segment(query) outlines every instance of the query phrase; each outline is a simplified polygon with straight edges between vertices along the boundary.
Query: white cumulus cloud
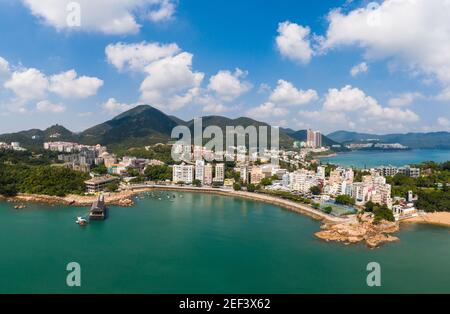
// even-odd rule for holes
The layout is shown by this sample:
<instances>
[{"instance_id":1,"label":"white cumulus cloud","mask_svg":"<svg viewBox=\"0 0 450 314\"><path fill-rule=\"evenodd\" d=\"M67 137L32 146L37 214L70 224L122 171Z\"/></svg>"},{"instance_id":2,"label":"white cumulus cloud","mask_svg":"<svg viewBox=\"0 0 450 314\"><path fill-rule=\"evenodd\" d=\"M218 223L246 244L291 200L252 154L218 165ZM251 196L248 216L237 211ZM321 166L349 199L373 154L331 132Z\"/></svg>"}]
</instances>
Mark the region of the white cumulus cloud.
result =
<instances>
[{"instance_id":1,"label":"white cumulus cloud","mask_svg":"<svg viewBox=\"0 0 450 314\"><path fill-rule=\"evenodd\" d=\"M355 77L362 73L367 73L369 69L369 68L366 62L362 62L362 63L355 65L350 71L351 76Z\"/></svg>"},{"instance_id":2,"label":"white cumulus cloud","mask_svg":"<svg viewBox=\"0 0 450 314\"><path fill-rule=\"evenodd\" d=\"M399 107L406 106L411 104L415 101L419 99L423 99L424 97L421 93L415 92L409 92L407 93L403 93L397 96L390 99L389 98L388 104L391 106L395 107Z\"/></svg>"},{"instance_id":3,"label":"white cumulus cloud","mask_svg":"<svg viewBox=\"0 0 450 314\"><path fill-rule=\"evenodd\" d=\"M330 89L326 95L322 110L316 112L314 117L322 117L328 119L328 123L341 125L368 131L381 130L399 130L404 128L404 123L414 123L420 120L419 116L413 111L408 109L404 110L398 107L385 107L379 104L376 99L368 95L361 89L348 85L340 89Z\"/></svg>"},{"instance_id":4,"label":"white cumulus cloud","mask_svg":"<svg viewBox=\"0 0 450 314\"><path fill-rule=\"evenodd\" d=\"M171 18L172 18L175 13L176 7L175 1L171 0L153 0L153 4L159 7L155 10L151 10L148 15L149 19L154 22L159 22L167 20Z\"/></svg>"},{"instance_id":5,"label":"white cumulus cloud","mask_svg":"<svg viewBox=\"0 0 450 314\"><path fill-rule=\"evenodd\" d=\"M324 108L329 111L355 111L364 108L368 107L377 103L376 100L371 97L366 95L363 91L357 88L348 85L339 90L337 89L329 89L324 104Z\"/></svg>"},{"instance_id":6,"label":"white cumulus cloud","mask_svg":"<svg viewBox=\"0 0 450 314\"><path fill-rule=\"evenodd\" d=\"M440 94L436 96L435 99L439 101L450 101L450 87L446 87L448 88L443 89Z\"/></svg>"},{"instance_id":7,"label":"white cumulus cloud","mask_svg":"<svg viewBox=\"0 0 450 314\"><path fill-rule=\"evenodd\" d=\"M49 90L54 93L64 98L86 98L95 95L100 87L103 85L103 81L95 77L89 77L85 76L77 77L77 72L74 70L69 70L69 71L54 75L50 77L50 83Z\"/></svg>"},{"instance_id":8,"label":"white cumulus cloud","mask_svg":"<svg viewBox=\"0 0 450 314\"><path fill-rule=\"evenodd\" d=\"M310 38L310 29L297 24L287 21L278 25L278 35L276 38L276 44L279 52L283 56L298 63L305 64L309 63L313 55L313 50L311 47Z\"/></svg>"},{"instance_id":9,"label":"white cumulus cloud","mask_svg":"<svg viewBox=\"0 0 450 314\"><path fill-rule=\"evenodd\" d=\"M194 96L198 95L200 87L204 77L204 73L192 71L192 63L193 55L187 52L183 52L178 55L164 58L149 64L145 69L147 76L140 86L141 96L141 101L153 105L162 109L176 110L191 102Z\"/></svg>"},{"instance_id":10,"label":"white cumulus cloud","mask_svg":"<svg viewBox=\"0 0 450 314\"><path fill-rule=\"evenodd\" d=\"M41 112L60 113L64 112L66 109L66 107L60 104L54 104L47 100L44 100L37 103L36 106L37 111Z\"/></svg>"},{"instance_id":11,"label":"white cumulus cloud","mask_svg":"<svg viewBox=\"0 0 450 314\"><path fill-rule=\"evenodd\" d=\"M120 71L127 67L134 71L144 71L146 66L153 62L166 57L169 57L181 52L180 48L175 43L169 44L152 43L140 42L142 43L129 44L121 43L111 44L106 47L105 51L108 62L115 66Z\"/></svg>"},{"instance_id":12,"label":"white cumulus cloud","mask_svg":"<svg viewBox=\"0 0 450 314\"><path fill-rule=\"evenodd\" d=\"M1 57L0 58L0 78L2 78L4 76L8 75L10 70L9 66L9 62L5 59Z\"/></svg>"},{"instance_id":13,"label":"white cumulus cloud","mask_svg":"<svg viewBox=\"0 0 450 314\"><path fill-rule=\"evenodd\" d=\"M364 8L359 8L346 13L339 10L333 10L328 16L329 26L325 37L322 42L322 49L326 51L336 47L349 45L362 47L367 59L375 59L392 58L401 63L405 64L408 69L421 72L426 75L432 75L445 84L450 84L450 29L450 2L446 0L385 0L380 5Z\"/></svg>"},{"instance_id":14,"label":"white cumulus cloud","mask_svg":"<svg viewBox=\"0 0 450 314\"><path fill-rule=\"evenodd\" d=\"M268 102L266 103L260 105L260 106L249 109L246 113L247 116L253 118L259 119L263 119L267 118L274 117L286 116L289 112L287 109L278 107L273 103Z\"/></svg>"},{"instance_id":15,"label":"white cumulus cloud","mask_svg":"<svg viewBox=\"0 0 450 314\"><path fill-rule=\"evenodd\" d=\"M268 101L281 105L304 105L309 103L318 99L318 95L316 91L311 89L307 90L300 90L296 88L293 84L287 81L283 80L279 80L277 86L270 96Z\"/></svg>"},{"instance_id":16,"label":"white cumulus cloud","mask_svg":"<svg viewBox=\"0 0 450 314\"><path fill-rule=\"evenodd\" d=\"M107 111L111 113L117 113L126 111L131 109L136 106L136 104L132 104L122 103L118 102L115 98L109 98L106 102L102 104L102 108Z\"/></svg>"},{"instance_id":17,"label":"white cumulus cloud","mask_svg":"<svg viewBox=\"0 0 450 314\"><path fill-rule=\"evenodd\" d=\"M229 102L234 100L243 94L249 91L253 86L248 82L240 80L245 77L246 73L239 69L236 69L234 74L227 70L220 71L215 75L211 77L209 82L208 89L209 90L215 93L217 97L221 100Z\"/></svg>"},{"instance_id":18,"label":"white cumulus cloud","mask_svg":"<svg viewBox=\"0 0 450 314\"><path fill-rule=\"evenodd\" d=\"M68 22L68 15L78 13L72 10L68 10L68 4L75 2L71 0L22 0L25 6L29 8L32 14L36 16L49 25L59 30L80 30L95 31L110 34L119 34L136 33L140 30L141 26L138 21L139 16L154 22L159 22L167 20L174 16L176 3L174 0L122 0L118 1L104 0L79 0L75 1L80 5L80 26L74 27Z\"/></svg>"},{"instance_id":19,"label":"white cumulus cloud","mask_svg":"<svg viewBox=\"0 0 450 314\"><path fill-rule=\"evenodd\" d=\"M38 69L32 68L28 69L23 69L13 72L11 78L4 84L5 88L12 90L16 95L20 99L24 101L39 99L44 97L48 88L49 84L47 77L41 72Z\"/></svg>"}]
</instances>

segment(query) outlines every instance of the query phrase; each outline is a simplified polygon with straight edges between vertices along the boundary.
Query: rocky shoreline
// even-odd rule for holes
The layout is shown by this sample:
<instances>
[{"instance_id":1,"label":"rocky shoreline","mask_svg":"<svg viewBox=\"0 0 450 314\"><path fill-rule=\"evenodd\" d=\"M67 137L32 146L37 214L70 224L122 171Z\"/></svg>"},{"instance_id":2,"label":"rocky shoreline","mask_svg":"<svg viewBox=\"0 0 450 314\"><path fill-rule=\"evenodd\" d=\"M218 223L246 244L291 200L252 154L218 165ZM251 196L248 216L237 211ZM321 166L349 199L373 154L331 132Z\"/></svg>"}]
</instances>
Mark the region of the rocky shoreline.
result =
<instances>
[{"instance_id":1,"label":"rocky shoreline","mask_svg":"<svg viewBox=\"0 0 450 314\"><path fill-rule=\"evenodd\" d=\"M0 200L4 200L9 202L18 203L14 207L17 209L22 209L26 207L25 203L33 203L50 205L54 206L57 205L78 206L85 207L90 206L96 200L97 196L91 196L69 195L63 197L31 194L19 194L15 196L6 198L3 196ZM122 192L105 194L105 201L107 205L114 205L126 207L134 206L134 202L131 198L139 193L138 191L126 191Z\"/></svg>"},{"instance_id":2,"label":"rocky shoreline","mask_svg":"<svg viewBox=\"0 0 450 314\"><path fill-rule=\"evenodd\" d=\"M321 226L322 231L317 232L315 236L328 242L332 241L335 242L340 242L346 244L346 245L360 243L364 243L371 248L377 248L383 244L392 242L399 241L399 238L392 235L390 235L399 231L399 223L384 221L378 224L374 224L373 219L367 214L359 216L357 220L340 224L325 224Z\"/></svg>"}]
</instances>

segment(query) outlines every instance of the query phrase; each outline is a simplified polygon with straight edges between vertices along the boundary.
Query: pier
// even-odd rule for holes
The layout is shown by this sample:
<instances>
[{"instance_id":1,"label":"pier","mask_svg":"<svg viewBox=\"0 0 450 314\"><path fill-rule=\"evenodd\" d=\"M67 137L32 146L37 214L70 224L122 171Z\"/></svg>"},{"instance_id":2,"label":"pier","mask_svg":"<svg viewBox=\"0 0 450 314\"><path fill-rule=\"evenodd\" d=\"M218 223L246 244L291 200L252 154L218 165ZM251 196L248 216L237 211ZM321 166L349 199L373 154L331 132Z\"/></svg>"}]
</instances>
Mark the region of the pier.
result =
<instances>
[{"instance_id":1,"label":"pier","mask_svg":"<svg viewBox=\"0 0 450 314\"><path fill-rule=\"evenodd\" d=\"M105 202L104 197L103 195L100 195L96 201L92 204L89 215L90 220L102 220L106 219L106 210L107 210Z\"/></svg>"}]
</instances>

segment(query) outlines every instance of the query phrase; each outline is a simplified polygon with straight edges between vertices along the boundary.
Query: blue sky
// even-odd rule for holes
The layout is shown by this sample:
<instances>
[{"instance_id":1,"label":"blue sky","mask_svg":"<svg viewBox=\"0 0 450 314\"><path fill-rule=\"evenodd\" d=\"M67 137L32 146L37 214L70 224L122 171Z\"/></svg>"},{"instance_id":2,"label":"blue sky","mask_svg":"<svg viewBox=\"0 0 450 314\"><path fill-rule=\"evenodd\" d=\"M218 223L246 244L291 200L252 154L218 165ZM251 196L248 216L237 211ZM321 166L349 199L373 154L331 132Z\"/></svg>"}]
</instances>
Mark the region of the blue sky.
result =
<instances>
[{"instance_id":1,"label":"blue sky","mask_svg":"<svg viewBox=\"0 0 450 314\"><path fill-rule=\"evenodd\" d=\"M444 0L389 0L372 3L367 1L227 0L125 0L114 3L104 0L79 0L80 26L67 25L67 0L0 0L0 133L33 128L45 128L57 122L74 131L79 131L108 119L138 104L146 103L185 119L204 115L247 116L292 129L315 128L326 133L340 129L381 133L450 130L450 32L449 3Z\"/></svg>"}]
</instances>

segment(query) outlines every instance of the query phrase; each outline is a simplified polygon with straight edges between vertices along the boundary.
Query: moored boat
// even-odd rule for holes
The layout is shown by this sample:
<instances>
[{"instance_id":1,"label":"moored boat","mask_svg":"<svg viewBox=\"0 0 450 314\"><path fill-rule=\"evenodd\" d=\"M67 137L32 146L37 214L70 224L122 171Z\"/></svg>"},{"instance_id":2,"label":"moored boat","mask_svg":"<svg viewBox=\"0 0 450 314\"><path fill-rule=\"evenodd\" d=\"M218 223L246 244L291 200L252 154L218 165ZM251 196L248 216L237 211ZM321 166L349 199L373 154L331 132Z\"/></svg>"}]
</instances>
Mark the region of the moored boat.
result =
<instances>
[{"instance_id":1,"label":"moored boat","mask_svg":"<svg viewBox=\"0 0 450 314\"><path fill-rule=\"evenodd\" d=\"M84 226L88 224L88 220L86 218L82 217L77 217L76 224L81 225L79 226Z\"/></svg>"}]
</instances>

